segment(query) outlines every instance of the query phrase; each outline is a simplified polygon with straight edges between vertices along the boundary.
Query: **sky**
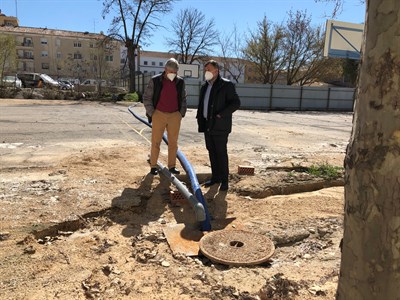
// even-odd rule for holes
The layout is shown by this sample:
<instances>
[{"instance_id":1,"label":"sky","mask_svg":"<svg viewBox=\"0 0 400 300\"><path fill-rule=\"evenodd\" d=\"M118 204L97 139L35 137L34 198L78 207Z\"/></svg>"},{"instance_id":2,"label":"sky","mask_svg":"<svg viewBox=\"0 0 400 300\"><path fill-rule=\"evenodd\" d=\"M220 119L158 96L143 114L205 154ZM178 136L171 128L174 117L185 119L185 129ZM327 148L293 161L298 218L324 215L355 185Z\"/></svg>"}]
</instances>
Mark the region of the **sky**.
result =
<instances>
[{"instance_id":1,"label":"sky","mask_svg":"<svg viewBox=\"0 0 400 300\"><path fill-rule=\"evenodd\" d=\"M271 21L278 24L287 21L288 11L306 10L307 14L311 15L313 26L325 26L326 20L332 19L329 15L333 9L333 4L317 3L313 0L181 0L174 3L172 12L162 17L159 24L165 27L157 30L143 50L168 52L169 48L165 41L165 37L171 37L171 31L172 21L181 10L187 8L195 8L204 13L207 20L214 19L217 30L224 33L230 33L235 25L242 35L255 30L258 22L262 20L265 16ZM98 33L102 31L107 33L112 15L102 18L102 0L0 0L0 8L3 14L10 16L17 16L20 26L36 27L84 32L86 31ZM344 0L343 10L334 20L353 23L363 23L365 18L365 4L360 0Z\"/></svg>"}]
</instances>

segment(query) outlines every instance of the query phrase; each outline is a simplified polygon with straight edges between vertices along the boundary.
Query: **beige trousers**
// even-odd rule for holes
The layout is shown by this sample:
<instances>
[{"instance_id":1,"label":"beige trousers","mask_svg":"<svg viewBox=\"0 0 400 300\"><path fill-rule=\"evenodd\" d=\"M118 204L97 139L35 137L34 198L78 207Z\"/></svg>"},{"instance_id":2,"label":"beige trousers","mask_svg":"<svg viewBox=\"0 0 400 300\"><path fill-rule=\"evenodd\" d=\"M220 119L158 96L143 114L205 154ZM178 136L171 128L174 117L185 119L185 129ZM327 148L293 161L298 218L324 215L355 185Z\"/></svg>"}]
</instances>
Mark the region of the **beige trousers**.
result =
<instances>
[{"instance_id":1,"label":"beige trousers","mask_svg":"<svg viewBox=\"0 0 400 300\"><path fill-rule=\"evenodd\" d=\"M151 143L150 164L152 168L157 166L157 161L159 156L162 137L166 129L167 132L168 144L168 168L176 167L176 157L178 146L178 139L182 117L179 111L171 113L167 113L155 110L152 116L152 138Z\"/></svg>"}]
</instances>

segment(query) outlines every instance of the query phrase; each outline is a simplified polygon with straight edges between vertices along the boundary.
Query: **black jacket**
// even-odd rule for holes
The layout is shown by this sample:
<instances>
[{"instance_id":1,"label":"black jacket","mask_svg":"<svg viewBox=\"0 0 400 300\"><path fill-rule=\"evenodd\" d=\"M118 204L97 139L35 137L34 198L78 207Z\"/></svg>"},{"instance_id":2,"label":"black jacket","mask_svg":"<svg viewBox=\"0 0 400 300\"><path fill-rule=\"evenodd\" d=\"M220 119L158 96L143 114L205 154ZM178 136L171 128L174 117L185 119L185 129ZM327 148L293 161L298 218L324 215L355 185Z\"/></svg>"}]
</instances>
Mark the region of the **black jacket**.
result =
<instances>
[{"instance_id":1,"label":"black jacket","mask_svg":"<svg viewBox=\"0 0 400 300\"><path fill-rule=\"evenodd\" d=\"M159 101L162 88L162 83L164 76L164 71L163 73L153 76L149 82L143 96L143 103L145 107L147 116L151 117L153 113L156 108ZM174 80L176 86L178 97L178 109L183 118L185 116L187 109L186 93L184 80L178 76Z\"/></svg>"},{"instance_id":2,"label":"black jacket","mask_svg":"<svg viewBox=\"0 0 400 300\"><path fill-rule=\"evenodd\" d=\"M240 100L233 83L225 78L218 76L211 88L208 106L208 114L207 118L203 118L204 102L204 97L208 86L208 82L204 83L201 88L198 108L196 117L197 119L199 132L206 132L217 135L220 134L229 134L232 129L232 115L240 106ZM221 118L217 117L218 114Z\"/></svg>"}]
</instances>

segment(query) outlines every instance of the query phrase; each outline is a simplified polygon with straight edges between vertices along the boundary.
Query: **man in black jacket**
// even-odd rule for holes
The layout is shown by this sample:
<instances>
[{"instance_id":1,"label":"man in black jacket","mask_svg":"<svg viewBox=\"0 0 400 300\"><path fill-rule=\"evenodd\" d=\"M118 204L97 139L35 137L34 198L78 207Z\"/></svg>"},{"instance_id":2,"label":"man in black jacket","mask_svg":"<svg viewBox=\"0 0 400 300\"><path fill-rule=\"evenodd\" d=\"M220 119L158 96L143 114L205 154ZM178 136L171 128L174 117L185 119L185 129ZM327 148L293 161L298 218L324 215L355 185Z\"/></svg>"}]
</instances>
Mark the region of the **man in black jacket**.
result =
<instances>
[{"instance_id":1,"label":"man in black jacket","mask_svg":"<svg viewBox=\"0 0 400 300\"><path fill-rule=\"evenodd\" d=\"M201 88L200 95L199 104L197 112L198 132L204 132L206 147L209 153L209 157L211 165L212 177L204 183L206 187L221 183L220 190L224 191L228 190L229 166L227 148L228 136L232 129L232 115L240 106L240 100L236 92L234 84L228 80L220 76L218 62L211 60L206 63L204 68L206 81Z\"/></svg>"},{"instance_id":2,"label":"man in black jacket","mask_svg":"<svg viewBox=\"0 0 400 300\"><path fill-rule=\"evenodd\" d=\"M157 160L158 160L162 138L165 130L167 131L168 143L168 167L170 172L174 174L180 174L180 172L176 167L176 157L178 146L178 137L182 118L185 116L187 108L185 85L184 80L180 77L176 75L179 67L178 61L173 58L166 61L164 68L164 72L153 77L149 82L143 96L143 103L145 107L149 123L152 123L152 134L150 160L150 164L151 168L150 173L154 175L158 174Z\"/></svg>"}]
</instances>

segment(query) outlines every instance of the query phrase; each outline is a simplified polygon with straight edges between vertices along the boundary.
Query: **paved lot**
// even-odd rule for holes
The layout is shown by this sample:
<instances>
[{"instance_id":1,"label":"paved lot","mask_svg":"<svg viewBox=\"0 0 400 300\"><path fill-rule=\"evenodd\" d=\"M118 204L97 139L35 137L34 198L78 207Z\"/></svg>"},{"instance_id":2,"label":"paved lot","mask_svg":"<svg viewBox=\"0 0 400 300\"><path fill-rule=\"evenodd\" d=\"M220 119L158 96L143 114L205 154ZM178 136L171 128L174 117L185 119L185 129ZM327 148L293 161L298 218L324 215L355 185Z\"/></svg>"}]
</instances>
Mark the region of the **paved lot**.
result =
<instances>
[{"instance_id":1,"label":"paved lot","mask_svg":"<svg viewBox=\"0 0 400 300\"><path fill-rule=\"evenodd\" d=\"M151 129L134 118L128 110L129 103L109 103L68 101L10 100L0 99L0 153L1 167L11 167L17 164L44 164L51 163L52 159L77 151L93 147L127 145L147 145L150 137ZM238 110L234 116L234 128L229 141L229 152L241 155L245 155L251 160L266 160L261 155L272 157L292 156L319 153L343 156L351 131L352 113L296 112L267 112ZM186 116L183 120L180 138L180 147L184 153L186 148L199 144L199 147L204 147L203 136L197 132L197 126L195 117L196 109L189 109ZM144 108L140 103L133 110L144 117Z\"/></svg>"}]
</instances>

